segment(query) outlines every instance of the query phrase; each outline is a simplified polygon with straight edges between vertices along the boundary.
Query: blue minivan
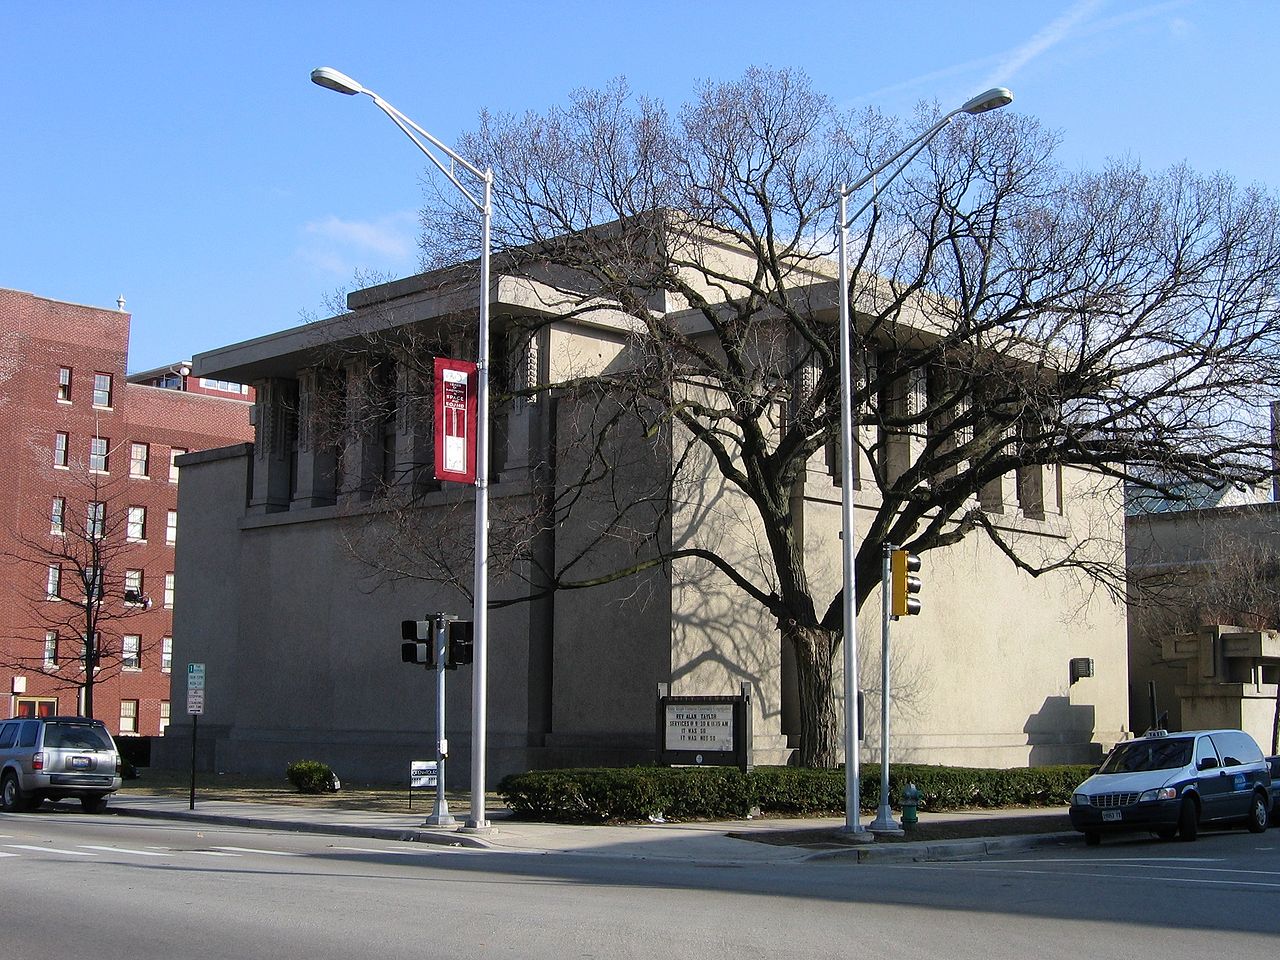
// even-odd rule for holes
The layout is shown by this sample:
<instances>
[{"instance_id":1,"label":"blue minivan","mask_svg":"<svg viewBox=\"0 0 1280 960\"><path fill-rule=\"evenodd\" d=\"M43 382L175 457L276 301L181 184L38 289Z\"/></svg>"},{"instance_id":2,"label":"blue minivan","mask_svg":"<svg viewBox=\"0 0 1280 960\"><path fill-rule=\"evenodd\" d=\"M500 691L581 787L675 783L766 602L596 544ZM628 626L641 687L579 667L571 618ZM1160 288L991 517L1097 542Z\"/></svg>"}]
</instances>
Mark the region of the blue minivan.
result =
<instances>
[{"instance_id":1,"label":"blue minivan","mask_svg":"<svg viewBox=\"0 0 1280 960\"><path fill-rule=\"evenodd\" d=\"M1243 823L1252 833L1267 830L1271 806L1271 767L1250 735L1239 730L1192 731L1173 733L1155 729L1140 738L1117 744L1095 774L1079 785L1073 795L1069 814L1074 828L1083 833L1089 846L1099 844L1103 833L1148 831L1164 839L1194 840L1201 825Z\"/></svg>"}]
</instances>

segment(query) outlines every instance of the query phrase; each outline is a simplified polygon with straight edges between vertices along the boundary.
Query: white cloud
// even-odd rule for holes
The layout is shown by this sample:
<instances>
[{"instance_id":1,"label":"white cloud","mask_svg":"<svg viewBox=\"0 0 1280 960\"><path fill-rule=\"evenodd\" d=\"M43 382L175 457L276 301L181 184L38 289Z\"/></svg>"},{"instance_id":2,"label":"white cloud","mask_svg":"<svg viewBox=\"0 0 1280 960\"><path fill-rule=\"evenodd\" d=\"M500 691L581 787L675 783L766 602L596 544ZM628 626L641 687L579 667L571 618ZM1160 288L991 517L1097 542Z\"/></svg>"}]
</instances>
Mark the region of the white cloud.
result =
<instances>
[{"instance_id":1,"label":"white cloud","mask_svg":"<svg viewBox=\"0 0 1280 960\"><path fill-rule=\"evenodd\" d=\"M415 267L417 216L413 211L402 211L369 221L352 221L330 216L306 224L303 228L304 239L297 252L298 257L324 272L344 277L363 267L402 271Z\"/></svg>"}]
</instances>

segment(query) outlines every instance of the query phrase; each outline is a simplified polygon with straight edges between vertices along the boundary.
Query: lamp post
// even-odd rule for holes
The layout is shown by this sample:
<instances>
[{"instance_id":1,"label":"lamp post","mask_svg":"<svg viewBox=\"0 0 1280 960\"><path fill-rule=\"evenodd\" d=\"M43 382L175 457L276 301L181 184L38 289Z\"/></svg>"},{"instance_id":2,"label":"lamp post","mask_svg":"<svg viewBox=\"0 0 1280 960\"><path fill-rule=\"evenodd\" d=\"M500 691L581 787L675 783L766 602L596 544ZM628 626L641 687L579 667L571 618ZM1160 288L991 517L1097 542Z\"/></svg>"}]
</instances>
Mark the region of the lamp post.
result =
<instances>
[{"instance_id":1,"label":"lamp post","mask_svg":"<svg viewBox=\"0 0 1280 960\"><path fill-rule=\"evenodd\" d=\"M960 114L979 114L1005 106L1014 99L1009 89L997 87L986 91L946 114L936 123L851 186L841 185L838 192L838 282L840 358L842 505L842 579L844 644L846 813L845 833L864 834L859 815L860 773L857 733L858 670L857 666L854 523L853 508L854 447L852 395L851 326L848 298L847 234L849 226L906 167L944 127ZM846 213L849 197L910 152L901 166L873 191L871 197L851 216ZM888 698L887 686L882 691L882 697Z\"/></svg>"},{"instance_id":2,"label":"lamp post","mask_svg":"<svg viewBox=\"0 0 1280 960\"><path fill-rule=\"evenodd\" d=\"M387 115L482 216L482 235L480 263L477 375L476 479L473 608L474 635L472 752L471 777L472 800L471 815L463 829L486 832L491 827L485 815L485 778L487 689L488 485L489 385L489 292L493 173L491 167L482 170L470 163L376 94L330 66L312 70L311 80L318 85L347 95L366 94ZM460 182L454 171L455 163L483 184L479 198ZM448 167L431 151L434 147L450 158Z\"/></svg>"}]
</instances>

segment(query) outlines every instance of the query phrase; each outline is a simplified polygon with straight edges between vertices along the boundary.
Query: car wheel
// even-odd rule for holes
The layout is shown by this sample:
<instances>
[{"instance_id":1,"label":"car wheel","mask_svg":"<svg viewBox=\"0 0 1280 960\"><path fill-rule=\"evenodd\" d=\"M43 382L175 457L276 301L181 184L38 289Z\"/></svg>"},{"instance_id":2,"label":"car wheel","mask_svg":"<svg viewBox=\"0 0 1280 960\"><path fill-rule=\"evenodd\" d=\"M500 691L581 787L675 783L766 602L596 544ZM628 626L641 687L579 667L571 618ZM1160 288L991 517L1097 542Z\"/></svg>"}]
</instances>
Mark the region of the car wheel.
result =
<instances>
[{"instance_id":1,"label":"car wheel","mask_svg":"<svg viewBox=\"0 0 1280 960\"><path fill-rule=\"evenodd\" d=\"M1171 827L1161 828L1156 831L1156 834L1159 839L1167 841L1172 840L1178 835L1178 828L1176 827Z\"/></svg>"},{"instance_id":2,"label":"car wheel","mask_svg":"<svg viewBox=\"0 0 1280 960\"><path fill-rule=\"evenodd\" d=\"M26 809L27 801L19 785L16 775L10 772L5 774L0 784L0 808L5 812L19 812Z\"/></svg>"},{"instance_id":3,"label":"car wheel","mask_svg":"<svg viewBox=\"0 0 1280 960\"><path fill-rule=\"evenodd\" d=\"M101 813L106 809L107 803L107 798L103 795L81 796L80 801L82 808L86 813L93 814Z\"/></svg>"},{"instance_id":4,"label":"car wheel","mask_svg":"<svg viewBox=\"0 0 1280 960\"><path fill-rule=\"evenodd\" d=\"M1101 842L1101 834L1097 831L1085 831L1084 835L1086 844L1088 846L1099 846Z\"/></svg>"},{"instance_id":5,"label":"car wheel","mask_svg":"<svg viewBox=\"0 0 1280 960\"><path fill-rule=\"evenodd\" d=\"M1190 842L1196 840L1198 828L1198 809L1195 801L1189 797L1183 800L1178 819L1178 834L1181 841Z\"/></svg>"},{"instance_id":6,"label":"car wheel","mask_svg":"<svg viewBox=\"0 0 1280 960\"><path fill-rule=\"evenodd\" d=\"M1269 813L1266 806L1266 800L1262 794L1254 793L1251 802L1250 811L1247 822L1248 830L1252 833L1263 833L1268 827Z\"/></svg>"}]
</instances>

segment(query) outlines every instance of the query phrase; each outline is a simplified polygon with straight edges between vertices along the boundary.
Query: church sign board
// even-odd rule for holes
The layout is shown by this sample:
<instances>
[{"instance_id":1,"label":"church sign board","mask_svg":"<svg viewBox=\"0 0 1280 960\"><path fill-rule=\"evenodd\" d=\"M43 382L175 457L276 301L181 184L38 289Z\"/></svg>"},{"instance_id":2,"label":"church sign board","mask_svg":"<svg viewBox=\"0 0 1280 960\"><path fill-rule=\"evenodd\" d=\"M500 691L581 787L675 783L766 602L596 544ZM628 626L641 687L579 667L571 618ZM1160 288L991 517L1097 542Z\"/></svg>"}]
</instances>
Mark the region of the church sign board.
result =
<instances>
[{"instance_id":1,"label":"church sign board","mask_svg":"<svg viewBox=\"0 0 1280 960\"><path fill-rule=\"evenodd\" d=\"M658 762L665 765L738 766L744 773L752 769L751 754L752 735L749 687L745 683L739 696L671 696L668 684L658 684L657 713Z\"/></svg>"}]
</instances>

